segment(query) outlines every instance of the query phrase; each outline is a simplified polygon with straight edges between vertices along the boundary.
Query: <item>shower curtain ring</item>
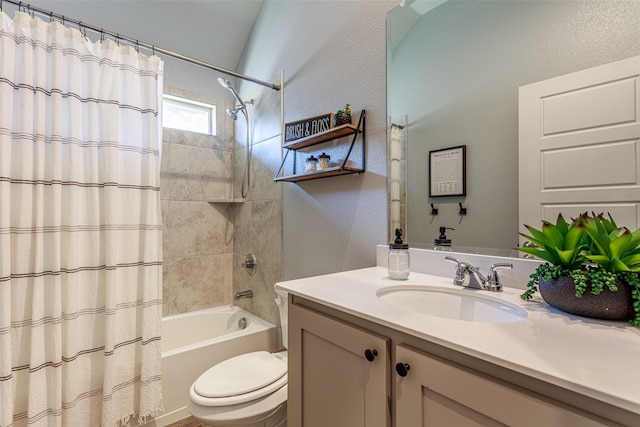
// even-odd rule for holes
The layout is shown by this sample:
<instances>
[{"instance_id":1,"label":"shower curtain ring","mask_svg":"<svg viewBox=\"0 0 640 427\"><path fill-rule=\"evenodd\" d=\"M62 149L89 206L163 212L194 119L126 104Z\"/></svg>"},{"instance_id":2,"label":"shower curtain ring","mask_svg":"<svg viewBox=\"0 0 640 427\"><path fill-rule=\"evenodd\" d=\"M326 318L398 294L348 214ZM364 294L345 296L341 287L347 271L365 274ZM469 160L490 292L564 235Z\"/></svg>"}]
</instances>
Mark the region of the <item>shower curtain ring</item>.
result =
<instances>
[{"instance_id":1,"label":"shower curtain ring","mask_svg":"<svg viewBox=\"0 0 640 427\"><path fill-rule=\"evenodd\" d=\"M24 2L20 1L18 5L18 11L21 12L22 12L22 3Z\"/></svg>"},{"instance_id":2,"label":"shower curtain ring","mask_svg":"<svg viewBox=\"0 0 640 427\"><path fill-rule=\"evenodd\" d=\"M54 22L53 16L53 12L51 10L50 12L50 23Z\"/></svg>"}]
</instances>

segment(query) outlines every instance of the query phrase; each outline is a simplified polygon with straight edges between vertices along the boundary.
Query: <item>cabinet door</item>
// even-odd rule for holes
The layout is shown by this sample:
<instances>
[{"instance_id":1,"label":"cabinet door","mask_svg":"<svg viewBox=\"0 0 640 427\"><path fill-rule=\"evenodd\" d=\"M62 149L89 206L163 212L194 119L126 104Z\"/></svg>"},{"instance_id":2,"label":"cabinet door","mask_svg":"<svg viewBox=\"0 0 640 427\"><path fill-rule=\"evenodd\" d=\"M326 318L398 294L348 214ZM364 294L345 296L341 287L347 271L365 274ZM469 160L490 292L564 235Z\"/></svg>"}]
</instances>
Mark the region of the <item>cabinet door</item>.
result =
<instances>
[{"instance_id":1,"label":"cabinet door","mask_svg":"<svg viewBox=\"0 0 640 427\"><path fill-rule=\"evenodd\" d=\"M354 326L301 307L289 304L289 340L288 427L390 427L389 401L390 397L390 375L389 340Z\"/></svg>"},{"instance_id":2,"label":"cabinet door","mask_svg":"<svg viewBox=\"0 0 640 427\"><path fill-rule=\"evenodd\" d=\"M404 378L396 373L396 427L436 426L441 427L493 426L552 427L578 426L583 427L614 425L609 423L603 424L604 420L597 421L595 417L576 409L539 398L525 391L464 368L448 363L400 344L396 349L396 359L398 363L408 364L410 368Z\"/></svg>"}]
</instances>

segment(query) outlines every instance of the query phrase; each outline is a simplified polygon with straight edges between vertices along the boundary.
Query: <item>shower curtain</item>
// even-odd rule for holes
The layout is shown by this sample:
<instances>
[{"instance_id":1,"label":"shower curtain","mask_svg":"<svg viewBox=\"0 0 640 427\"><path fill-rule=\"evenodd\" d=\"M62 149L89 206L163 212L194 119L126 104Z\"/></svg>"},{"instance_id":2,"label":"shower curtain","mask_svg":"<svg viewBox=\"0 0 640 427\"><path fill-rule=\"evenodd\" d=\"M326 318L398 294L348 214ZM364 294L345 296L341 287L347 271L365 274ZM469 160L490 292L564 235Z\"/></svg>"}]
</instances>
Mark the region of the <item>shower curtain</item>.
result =
<instances>
[{"instance_id":1,"label":"shower curtain","mask_svg":"<svg viewBox=\"0 0 640 427\"><path fill-rule=\"evenodd\" d=\"M117 426L154 416L161 412L160 332L162 264L159 178L161 127L159 117L162 81L162 61L157 57L144 57L133 49L111 41L91 43L77 30L19 13L11 20L4 12L0 15L0 426L67 426L72 427Z\"/></svg>"}]
</instances>

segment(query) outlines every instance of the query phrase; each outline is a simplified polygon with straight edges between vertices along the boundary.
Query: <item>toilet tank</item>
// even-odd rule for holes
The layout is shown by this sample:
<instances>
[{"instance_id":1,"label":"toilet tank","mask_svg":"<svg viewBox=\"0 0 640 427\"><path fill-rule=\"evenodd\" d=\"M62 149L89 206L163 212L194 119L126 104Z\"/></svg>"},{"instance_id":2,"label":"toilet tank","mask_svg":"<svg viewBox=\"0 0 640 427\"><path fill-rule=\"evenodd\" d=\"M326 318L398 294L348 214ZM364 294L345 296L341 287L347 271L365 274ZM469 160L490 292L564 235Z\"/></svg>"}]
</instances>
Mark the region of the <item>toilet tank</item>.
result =
<instances>
[{"instance_id":1,"label":"toilet tank","mask_svg":"<svg viewBox=\"0 0 640 427\"><path fill-rule=\"evenodd\" d=\"M285 348L288 348L288 292L278 289L274 289L277 295L275 301L278 307L281 325L282 337L282 343Z\"/></svg>"}]
</instances>

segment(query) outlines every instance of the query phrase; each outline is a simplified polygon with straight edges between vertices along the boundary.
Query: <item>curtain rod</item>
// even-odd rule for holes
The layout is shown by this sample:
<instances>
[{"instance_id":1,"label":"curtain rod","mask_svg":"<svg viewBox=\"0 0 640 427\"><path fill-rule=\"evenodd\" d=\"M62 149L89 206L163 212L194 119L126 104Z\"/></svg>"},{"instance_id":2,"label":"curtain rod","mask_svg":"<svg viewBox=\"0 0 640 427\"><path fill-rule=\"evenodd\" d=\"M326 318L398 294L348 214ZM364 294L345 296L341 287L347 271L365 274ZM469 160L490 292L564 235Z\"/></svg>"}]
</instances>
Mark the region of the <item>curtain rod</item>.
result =
<instances>
[{"instance_id":1,"label":"curtain rod","mask_svg":"<svg viewBox=\"0 0 640 427\"><path fill-rule=\"evenodd\" d=\"M153 52L153 54L159 53L168 56L212 70L244 80L250 81L257 84L279 91L281 89L280 85L261 80L229 70L192 58L164 49L155 46L151 44L147 43L93 26L77 20L72 19L56 13L35 7L23 2L14 0L0 0L0 11L3 3L9 3L18 6L18 11L25 12L30 14L37 13L43 16L49 17L52 22L55 19L64 24L70 23L78 26L79 30L85 29L100 34L102 38L105 34L116 41L123 41L137 48L143 48Z\"/></svg>"}]
</instances>

